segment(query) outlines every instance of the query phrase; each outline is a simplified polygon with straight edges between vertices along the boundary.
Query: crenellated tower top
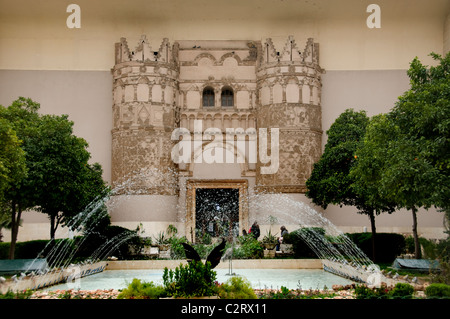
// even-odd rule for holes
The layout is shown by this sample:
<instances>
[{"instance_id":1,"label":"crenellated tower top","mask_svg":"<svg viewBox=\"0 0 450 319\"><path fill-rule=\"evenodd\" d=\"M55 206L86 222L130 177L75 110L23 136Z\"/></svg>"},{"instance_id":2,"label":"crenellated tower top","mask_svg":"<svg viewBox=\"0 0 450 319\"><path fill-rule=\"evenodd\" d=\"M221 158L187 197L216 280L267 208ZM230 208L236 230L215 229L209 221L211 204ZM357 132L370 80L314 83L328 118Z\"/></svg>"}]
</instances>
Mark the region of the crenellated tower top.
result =
<instances>
[{"instance_id":1,"label":"crenellated tower top","mask_svg":"<svg viewBox=\"0 0 450 319\"><path fill-rule=\"evenodd\" d=\"M136 46L135 50L130 50L127 40L121 37L120 42L116 43L115 48L115 64L118 64L126 62L131 62L133 61L143 63L159 62L160 63L172 63L177 61L177 44L171 45L168 38L164 38L160 46L157 51L152 50L152 49L146 35L142 35Z\"/></svg>"},{"instance_id":2,"label":"crenellated tower top","mask_svg":"<svg viewBox=\"0 0 450 319\"><path fill-rule=\"evenodd\" d=\"M308 39L303 50L299 46L293 36L289 36L282 49L278 50L273 43L271 38L266 39L265 43L261 45L261 52L258 59L259 65L268 64L278 63L293 62L309 64L319 64L319 44L314 42L313 38Z\"/></svg>"}]
</instances>

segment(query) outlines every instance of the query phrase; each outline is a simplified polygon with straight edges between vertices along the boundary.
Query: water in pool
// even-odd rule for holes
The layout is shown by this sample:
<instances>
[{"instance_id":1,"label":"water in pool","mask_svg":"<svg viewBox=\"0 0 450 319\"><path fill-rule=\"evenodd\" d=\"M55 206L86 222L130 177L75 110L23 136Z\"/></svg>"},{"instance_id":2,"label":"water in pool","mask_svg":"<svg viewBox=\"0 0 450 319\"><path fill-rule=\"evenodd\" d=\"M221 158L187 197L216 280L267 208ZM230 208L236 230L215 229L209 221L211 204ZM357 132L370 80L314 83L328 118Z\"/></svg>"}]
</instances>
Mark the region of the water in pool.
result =
<instances>
[{"instance_id":1,"label":"water in pool","mask_svg":"<svg viewBox=\"0 0 450 319\"><path fill-rule=\"evenodd\" d=\"M249 280L254 289L260 289L269 288L278 289L282 286L291 289L322 289L326 287L330 289L334 285L344 285L351 284L352 281L318 269L233 269L234 274L242 276ZM69 284L65 283L49 287L44 290L56 290L77 289L86 290L109 289L121 289L126 288L133 278L137 278L147 282L153 281L155 283L162 284L163 269L142 269L138 270L107 270L100 273L82 278L75 284ZM223 283L231 277L228 269L216 269L218 283Z\"/></svg>"}]
</instances>

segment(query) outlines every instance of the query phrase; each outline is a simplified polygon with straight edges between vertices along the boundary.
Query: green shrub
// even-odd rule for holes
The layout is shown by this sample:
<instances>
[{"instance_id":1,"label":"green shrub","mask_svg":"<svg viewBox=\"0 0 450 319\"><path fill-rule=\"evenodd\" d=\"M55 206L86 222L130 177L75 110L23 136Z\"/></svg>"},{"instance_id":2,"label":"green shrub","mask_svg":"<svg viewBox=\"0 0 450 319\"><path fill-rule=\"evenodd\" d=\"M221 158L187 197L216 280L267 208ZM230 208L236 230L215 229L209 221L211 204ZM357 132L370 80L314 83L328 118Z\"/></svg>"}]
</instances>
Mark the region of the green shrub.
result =
<instances>
[{"instance_id":1,"label":"green shrub","mask_svg":"<svg viewBox=\"0 0 450 319\"><path fill-rule=\"evenodd\" d=\"M450 285L450 262L442 260L439 263L439 270L437 271L431 271L430 275L432 284L433 283L443 283L449 285Z\"/></svg>"},{"instance_id":2,"label":"green shrub","mask_svg":"<svg viewBox=\"0 0 450 319\"><path fill-rule=\"evenodd\" d=\"M111 245L106 247L105 251L112 255L126 259L130 256L129 251L129 245L136 244L136 240L140 240L136 232L119 226L106 226L101 233L95 232L90 233L84 236L78 236L73 239L37 240L16 243L15 252L15 259L33 259L41 256L49 259L47 263L52 264L52 260L48 255L55 246L58 251L65 253L65 257L60 254L56 257L60 260L71 257L80 258L85 258L90 257L103 245L111 239ZM8 259L10 242L0 243L0 259ZM78 249L74 255L74 249Z\"/></svg>"},{"instance_id":3,"label":"green shrub","mask_svg":"<svg viewBox=\"0 0 450 319\"><path fill-rule=\"evenodd\" d=\"M230 278L224 283L218 287L218 291L220 298L225 299L256 299L257 297L250 283L247 279L240 277L235 276Z\"/></svg>"},{"instance_id":4,"label":"green shrub","mask_svg":"<svg viewBox=\"0 0 450 319\"><path fill-rule=\"evenodd\" d=\"M390 233L377 233L376 236L375 249L376 247L376 254L375 258L377 263L392 263L396 257L405 251L405 240L404 236L400 234ZM350 234L346 234L370 259L373 255L372 250L372 233L352 233Z\"/></svg>"},{"instance_id":5,"label":"green shrub","mask_svg":"<svg viewBox=\"0 0 450 319\"><path fill-rule=\"evenodd\" d=\"M313 239L321 236L325 236L325 231L323 228L315 227L310 228L306 227L304 228L298 229L291 232L283 237L283 243L288 244L292 244L295 258L317 258L316 253L311 249L307 243L304 238L309 238Z\"/></svg>"},{"instance_id":6,"label":"green shrub","mask_svg":"<svg viewBox=\"0 0 450 319\"><path fill-rule=\"evenodd\" d=\"M10 244L9 242L0 242L0 259L7 259L9 258L9 254Z\"/></svg>"},{"instance_id":7,"label":"green shrub","mask_svg":"<svg viewBox=\"0 0 450 319\"><path fill-rule=\"evenodd\" d=\"M217 294L217 287L215 283L216 277L216 272L212 270L209 261L205 265L200 261L192 261L185 265L181 264L173 270L169 270L167 267L164 269L163 280L165 290L169 296L180 297L188 297L211 296Z\"/></svg>"},{"instance_id":8,"label":"green shrub","mask_svg":"<svg viewBox=\"0 0 450 319\"><path fill-rule=\"evenodd\" d=\"M391 297L395 299L411 299L414 293L414 287L411 285L407 283L397 283L393 289L390 293Z\"/></svg>"},{"instance_id":9,"label":"green shrub","mask_svg":"<svg viewBox=\"0 0 450 319\"><path fill-rule=\"evenodd\" d=\"M245 236L240 236L238 239L239 244L239 248L235 248L233 251L233 258L238 259L256 259L264 257L264 250L260 242L256 239L250 234Z\"/></svg>"},{"instance_id":10,"label":"green shrub","mask_svg":"<svg viewBox=\"0 0 450 319\"><path fill-rule=\"evenodd\" d=\"M438 242L436 247L439 258L440 259L445 262L450 262L450 236L445 239Z\"/></svg>"},{"instance_id":11,"label":"green shrub","mask_svg":"<svg viewBox=\"0 0 450 319\"><path fill-rule=\"evenodd\" d=\"M441 283L432 283L425 289L425 293L428 298L450 298L450 285L445 284Z\"/></svg>"},{"instance_id":12,"label":"green shrub","mask_svg":"<svg viewBox=\"0 0 450 319\"><path fill-rule=\"evenodd\" d=\"M45 257L51 250L55 245L63 245L69 239L57 239L52 241L50 240L34 240L22 242L17 242L15 249L15 259L33 259L39 257L39 255L43 255ZM9 241L4 243L0 243L0 259L9 259L9 251L10 245Z\"/></svg>"},{"instance_id":13,"label":"green shrub","mask_svg":"<svg viewBox=\"0 0 450 319\"><path fill-rule=\"evenodd\" d=\"M184 237L178 237L174 236L168 241L170 241L171 247L171 258L176 259L184 259L185 257L185 252L182 243L187 243L187 238L183 236Z\"/></svg>"},{"instance_id":14,"label":"green shrub","mask_svg":"<svg viewBox=\"0 0 450 319\"><path fill-rule=\"evenodd\" d=\"M292 290L282 286L280 290L271 290L267 292L262 293L259 298L262 299L319 299L332 298L336 296L336 293L332 292L322 291L318 289L313 290L313 289L306 290L296 289Z\"/></svg>"},{"instance_id":15,"label":"green shrub","mask_svg":"<svg viewBox=\"0 0 450 319\"><path fill-rule=\"evenodd\" d=\"M103 254L108 253L108 255L113 255L122 259L126 259L131 258L130 254L129 245L139 246L140 237L137 234L137 230L130 230L126 228L118 226L108 226L100 233L94 232L87 235L87 238L80 237L80 240L83 239L83 244L78 247L77 257L90 257L99 252L98 249L101 247L105 248L100 252ZM102 246L109 242L108 247ZM104 255L99 257L105 257Z\"/></svg>"},{"instance_id":16,"label":"green shrub","mask_svg":"<svg viewBox=\"0 0 450 319\"><path fill-rule=\"evenodd\" d=\"M17 259L32 259L36 258L41 251L43 251L46 246L49 242L48 240L33 240L31 241L16 243L15 255Z\"/></svg>"},{"instance_id":17,"label":"green shrub","mask_svg":"<svg viewBox=\"0 0 450 319\"><path fill-rule=\"evenodd\" d=\"M438 244L425 238L419 237L419 242L424 254L423 254L422 258L431 259L435 259L439 257L440 252L438 248ZM413 236L409 236L405 238L405 250L407 253L414 254L415 250L415 245Z\"/></svg>"},{"instance_id":18,"label":"green shrub","mask_svg":"<svg viewBox=\"0 0 450 319\"><path fill-rule=\"evenodd\" d=\"M0 292L0 299L29 299L33 293L34 292L30 290L20 291L14 292L10 290L8 290L5 294L1 294Z\"/></svg>"},{"instance_id":19,"label":"green shrub","mask_svg":"<svg viewBox=\"0 0 450 319\"><path fill-rule=\"evenodd\" d=\"M382 287L370 288L365 285L356 285L355 290L356 299L388 299L390 298L389 291L386 287Z\"/></svg>"},{"instance_id":20,"label":"green shrub","mask_svg":"<svg viewBox=\"0 0 450 319\"><path fill-rule=\"evenodd\" d=\"M164 288L161 286L156 285L152 282L142 282L141 280L134 278L127 288L123 289L121 293L116 297L119 299L156 299L167 296L167 294Z\"/></svg>"}]
</instances>

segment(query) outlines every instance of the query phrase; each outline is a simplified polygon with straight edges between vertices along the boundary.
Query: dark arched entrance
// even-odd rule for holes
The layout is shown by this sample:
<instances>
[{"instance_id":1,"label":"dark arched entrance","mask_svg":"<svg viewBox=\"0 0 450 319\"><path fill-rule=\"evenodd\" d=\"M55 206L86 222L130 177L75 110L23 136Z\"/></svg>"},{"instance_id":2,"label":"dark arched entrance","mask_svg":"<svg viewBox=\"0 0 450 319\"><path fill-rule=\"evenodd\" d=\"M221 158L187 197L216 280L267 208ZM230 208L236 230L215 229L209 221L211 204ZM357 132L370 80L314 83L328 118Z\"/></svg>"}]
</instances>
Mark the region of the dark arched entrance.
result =
<instances>
[{"instance_id":1,"label":"dark arched entrance","mask_svg":"<svg viewBox=\"0 0 450 319\"><path fill-rule=\"evenodd\" d=\"M196 230L196 236L198 239L206 234L210 235L212 237L231 237L233 233L239 233L239 188L196 188L195 197L196 222L195 226Z\"/></svg>"}]
</instances>

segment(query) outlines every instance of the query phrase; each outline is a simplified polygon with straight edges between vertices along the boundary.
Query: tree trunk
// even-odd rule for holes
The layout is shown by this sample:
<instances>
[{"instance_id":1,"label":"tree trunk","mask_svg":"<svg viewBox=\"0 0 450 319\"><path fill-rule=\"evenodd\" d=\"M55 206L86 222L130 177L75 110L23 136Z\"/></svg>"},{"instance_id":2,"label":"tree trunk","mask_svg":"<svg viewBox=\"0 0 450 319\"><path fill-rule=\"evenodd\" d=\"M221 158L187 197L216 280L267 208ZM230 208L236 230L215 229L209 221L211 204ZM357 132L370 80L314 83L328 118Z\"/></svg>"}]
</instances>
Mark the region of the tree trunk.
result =
<instances>
[{"instance_id":1,"label":"tree trunk","mask_svg":"<svg viewBox=\"0 0 450 319\"><path fill-rule=\"evenodd\" d=\"M420 259L421 257L421 251L420 244L417 231L417 214L416 216L417 209L414 205L412 208L413 223L412 228L414 240L415 248L415 257L416 259Z\"/></svg>"},{"instance_id":2,"label":"tree trunk","mask_svg":"<svg viewBox=\"0 0 450 319\"><path fill-rule=\"evenodd\" d=\"M56 220L54 219L56 219L54 214L50 214L50 236L51 240L53 240L55 239L56 225L55 226Z\"/></svg>"},{"instance_id":3,"label":"tree trunk","mask_svg":"<svg viewBox=\"0 0 450 319\"><path fill-rule=\"evenodd\" d=\"M11 205L11 240L9 254L9 259L14 259L15 255L15 248L20 224L21 212L21 208L19 204L17 208L16 205L14 201L13 201Z\"/></svg>"},{"instance_id":4,"label":"tree trunk","mask_svg":"<svg viewBox=\"0 0 450 319\"><path fill-rule=\"evenodd\" d=\"M371 225L372 239L372 259L375 264L376 261L376 234L375 215L373 210L372 210L369 215Z\"/></svg>"}]
</instances>

